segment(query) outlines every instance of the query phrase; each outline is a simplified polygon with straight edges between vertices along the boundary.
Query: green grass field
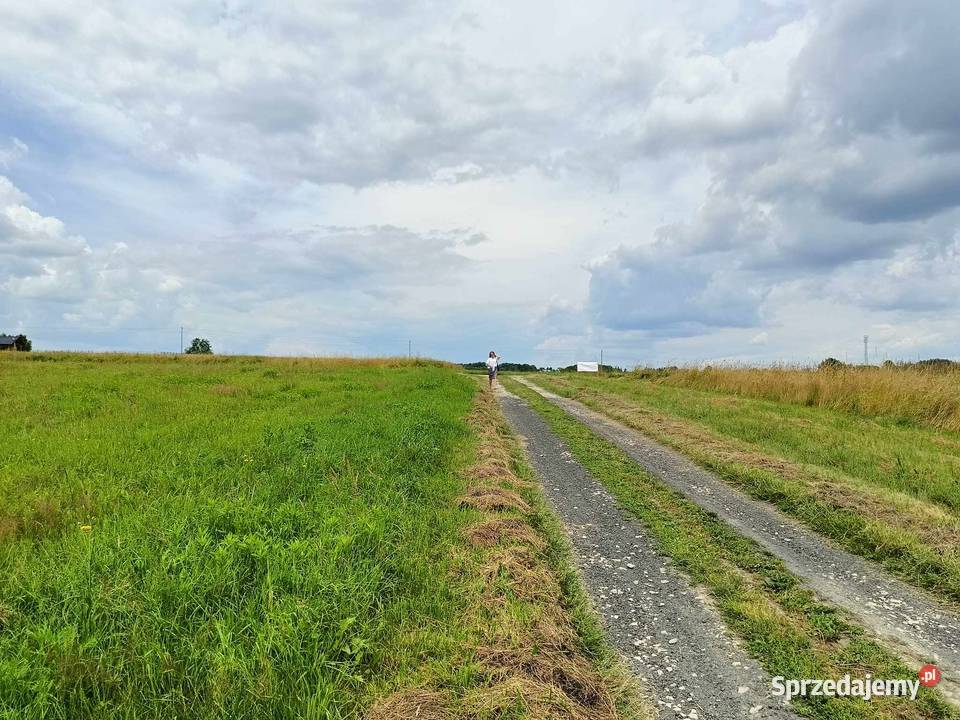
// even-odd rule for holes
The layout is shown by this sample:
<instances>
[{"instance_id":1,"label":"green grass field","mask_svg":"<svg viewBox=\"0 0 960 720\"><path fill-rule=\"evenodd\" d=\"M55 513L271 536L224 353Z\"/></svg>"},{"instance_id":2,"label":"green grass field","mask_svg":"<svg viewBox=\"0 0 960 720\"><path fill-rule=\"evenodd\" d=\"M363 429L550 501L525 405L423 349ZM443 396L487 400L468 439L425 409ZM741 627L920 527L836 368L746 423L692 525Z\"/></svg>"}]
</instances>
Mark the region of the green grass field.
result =
<instances>
[{"instance_id":1,"label":"green grass field","mask_svg":"<svg viewBox=\"0 0 960 720\"><path fill-rule=\"evenodd\" d=\"M0 718L11 720L94 718L388 718L405 717L519 718L574 715L599 719L650 716L641 697L623 682L572 573L560 531L523 475L529 472L493 401L477 381L452 366L429 362L51 354L0 354Z\"/></svg>"},{"instance_id":2,"label":"green grass field","mask_svg":"<svg viewBox=\"0 0 960 720\"><path fill-rule=\"evenodd\" d=\"M960 602L960 434L906 421L899 413L869 417L856 413L679 386L632 375L605 377L538 375L531 379L556 393L576 399L674 447L756 497L769 501L855 552L878 561L904 579Z\"/></svg>"},{"instance_id":3,"label":"green grass field","mask_svg":"<svg viewBox=\"0 0 960 720\"><path fill-rule=\"evenodd\" d=\"M650 717L653 711L623 677L593 617L565 550L562 530L544 506L517 444L481 379L444 364L425 362L51 354L10 354L0 357L0 716L5 720L60 718L390 718L404 716L475 718ZM534 380L614 416L676 447L758 497L762 497L917 584L960 599L960 436L920 424L636 379L537 375ZM772 671L828 674L851 664L899 675L904 668L803 590L782 565L642 475L620 453L517 386L547 416L585 464L652 528L676 562L714 594L730 625ZM855 712L843 703L808 711L815 718L949 717L934 698L909 711L893 703Z\"/></svg>"},{"instance_id":4,"label":"green grass field","mask_svg":"<svg viewBox=\"0 0 960 720\"><path fill-rule=\"evenodd\" d=\"M364 697L417 671L425 655L449 656L458 640L455 619L460 601L447 581L450 551L463 520L452 501L462 486L454 470L470 456L470 435L464 422L475 388L451 369L431 365L229 359L35 357L0 361L0 500L0 708L8 718L137 716L172 717L346 717L354 714Z\"/></svg>"}]
</instances>

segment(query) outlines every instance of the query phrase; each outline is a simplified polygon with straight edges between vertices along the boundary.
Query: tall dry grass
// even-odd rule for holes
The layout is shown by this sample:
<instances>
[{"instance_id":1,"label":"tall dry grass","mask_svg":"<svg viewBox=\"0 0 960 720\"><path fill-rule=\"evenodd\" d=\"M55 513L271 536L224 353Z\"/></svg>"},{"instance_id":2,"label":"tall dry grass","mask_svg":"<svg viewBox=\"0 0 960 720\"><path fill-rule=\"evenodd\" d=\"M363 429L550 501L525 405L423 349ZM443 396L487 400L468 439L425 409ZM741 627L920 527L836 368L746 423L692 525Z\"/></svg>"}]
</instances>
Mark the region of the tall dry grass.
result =
<instances>
[{"instance_id":1,"label":"tall dry grass","mask_svg":"<svg viewBox=\"0 0 960 720\"><path fill-rule=\"evenodd\" d=\"M941 372L901 367L849 367L814 370L783 367L761 368L708 367L699 369L688 368L672 370L657 381L681 387L724 392L751 397L844 411L867 416L883 416L907 420L944 430L960 431L960 371Z\"/></svg>"}]
</instances>

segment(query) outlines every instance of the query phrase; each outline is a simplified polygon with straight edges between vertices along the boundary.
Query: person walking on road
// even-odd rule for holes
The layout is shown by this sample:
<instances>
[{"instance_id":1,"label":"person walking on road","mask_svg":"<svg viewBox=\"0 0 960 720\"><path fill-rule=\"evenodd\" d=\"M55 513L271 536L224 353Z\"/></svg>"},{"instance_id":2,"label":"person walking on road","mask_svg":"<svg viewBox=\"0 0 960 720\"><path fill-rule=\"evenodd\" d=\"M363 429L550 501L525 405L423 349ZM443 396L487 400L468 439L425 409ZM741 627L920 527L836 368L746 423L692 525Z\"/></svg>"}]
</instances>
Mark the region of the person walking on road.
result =
<instances>
[{"instance_id":1,"label":"person walking on road","mask_svg":"<svg viewBox=\"0 0 960 720\"><path fill-rule=\"evenodd\" d=\"M498 367L501 359L496 353L495 351L491 350L486 362L488 375L488 386L491 387L497 376Z\"/></svg>"}]
</instances>

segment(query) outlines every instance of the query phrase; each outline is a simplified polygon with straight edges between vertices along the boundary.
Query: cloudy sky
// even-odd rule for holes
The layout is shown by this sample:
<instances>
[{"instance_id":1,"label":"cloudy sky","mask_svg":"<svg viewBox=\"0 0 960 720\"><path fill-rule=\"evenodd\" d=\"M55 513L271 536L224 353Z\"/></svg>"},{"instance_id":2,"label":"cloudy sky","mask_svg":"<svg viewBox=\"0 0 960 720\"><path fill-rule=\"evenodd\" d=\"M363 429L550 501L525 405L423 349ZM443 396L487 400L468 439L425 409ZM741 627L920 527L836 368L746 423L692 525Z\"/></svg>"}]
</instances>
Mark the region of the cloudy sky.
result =
<instances>
[{"instance_id":1,"label":"cloudy sky","mask_svg":"<svg viewBox=\"0 0 960 720\"><path fill-rule=\"evenodd\" d=\"M281 354L405 354L410 340L416 353L456 360L480 359L493 347L507 359L559 365L604 354L618 364L735 360L753 362L862 357L862 335L871 336L871 360L960 355L960 56L956 39L960 8L953 0L715 0L598 0L591 2L456 0L328 0L269 10L288 3L0 0L0 331L26 331L40 348L170 351L179 347L179 331L209 337L219 352Z\"/></svg>"}]
</instances>

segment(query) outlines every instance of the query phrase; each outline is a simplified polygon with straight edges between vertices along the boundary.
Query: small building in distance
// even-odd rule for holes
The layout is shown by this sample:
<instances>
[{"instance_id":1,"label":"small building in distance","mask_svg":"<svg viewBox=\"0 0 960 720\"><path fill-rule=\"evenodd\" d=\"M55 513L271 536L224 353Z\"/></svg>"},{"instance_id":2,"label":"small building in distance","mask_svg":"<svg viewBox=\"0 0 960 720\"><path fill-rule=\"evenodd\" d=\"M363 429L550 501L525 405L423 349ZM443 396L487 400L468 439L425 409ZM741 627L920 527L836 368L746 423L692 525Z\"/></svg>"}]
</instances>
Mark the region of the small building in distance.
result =
<instances>
[{"instance_id":1,"label":"small building in distance","mask_svg":"<svg viewBox=\"0 0 960 720\"><path fill-rule=\"evenodd\" d=\"M0 334L0 351L15 350L15 338L16 337L4 334Z\"/></svg>"}]
</instances>

